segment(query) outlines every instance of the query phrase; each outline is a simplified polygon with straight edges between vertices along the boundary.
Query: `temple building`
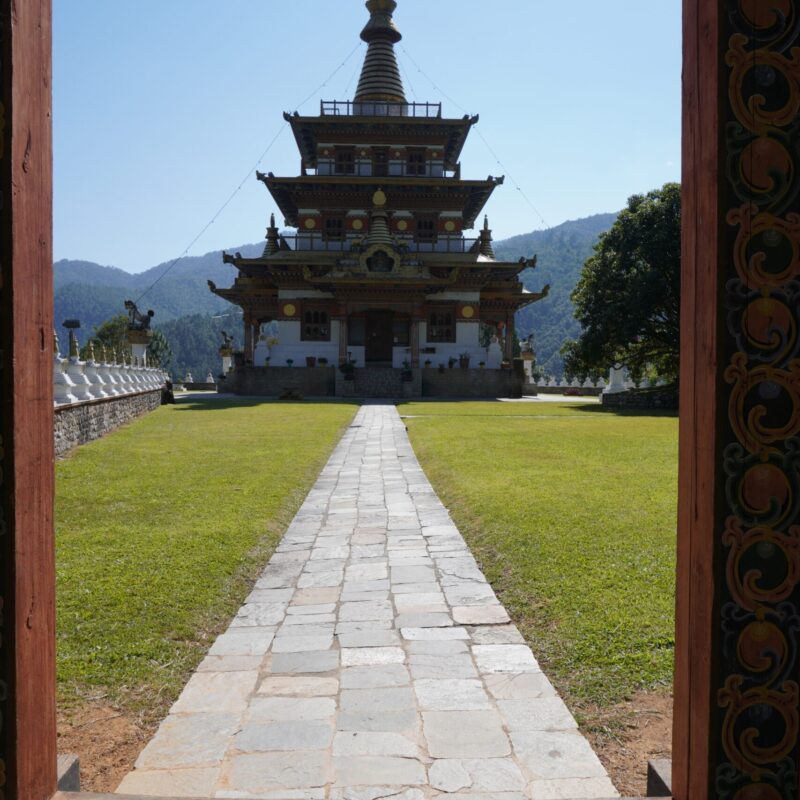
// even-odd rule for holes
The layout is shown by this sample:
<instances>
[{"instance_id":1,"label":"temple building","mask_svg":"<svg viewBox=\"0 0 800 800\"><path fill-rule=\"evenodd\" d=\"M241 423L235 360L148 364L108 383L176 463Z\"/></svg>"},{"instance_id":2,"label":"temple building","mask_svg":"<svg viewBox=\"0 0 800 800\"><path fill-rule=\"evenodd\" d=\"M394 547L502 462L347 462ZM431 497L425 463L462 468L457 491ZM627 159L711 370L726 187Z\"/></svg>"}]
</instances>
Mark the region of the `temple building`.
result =
<instances>
[{"instance_id":1,"label":"temple building","mask_svg":"<svg viewBox=\"0 0 800 800\"><path fill-rule=\"evenodd\" d=\"M547 295L525 291L518 275L536 262L532 257L509 263L496 260L486 218L477 236L467 237L501 178L463 179L459 157L477 117L444 118L440 104L407 101L393 46L402 38L392 18L395 0L370 0L366 4L370 17L360 36L369 45L354 99L322 102L319 116L286 115L300 152L301 174L293 178L257 173L285 218L283 233L271 218L262 257L223 256L239 273L231 288L219 288L209 281L212 292L243 308L245 348L225 382L230 390L272 394L283 380L273 368L344 365L346 377L368 387L367 375L395 370L415 387L413 393L447 394L441 371L456 365L467 369L475 386L485 385L487 394L503 393L512 373L515 311ZM338 393L330 376L328 393Z\"/></svg>"}]
</instances>

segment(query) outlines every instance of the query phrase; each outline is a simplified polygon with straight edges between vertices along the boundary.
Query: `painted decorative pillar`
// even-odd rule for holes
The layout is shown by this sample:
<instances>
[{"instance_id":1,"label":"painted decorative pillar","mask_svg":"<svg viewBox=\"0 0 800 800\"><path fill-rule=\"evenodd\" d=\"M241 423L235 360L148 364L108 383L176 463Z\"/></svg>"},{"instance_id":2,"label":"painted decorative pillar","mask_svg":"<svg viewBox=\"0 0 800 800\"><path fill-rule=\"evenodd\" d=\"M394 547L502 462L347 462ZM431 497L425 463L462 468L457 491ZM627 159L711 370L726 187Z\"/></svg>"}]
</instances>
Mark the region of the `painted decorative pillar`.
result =
<instances>
[{"instance_id":1,"label":"painted decorative pillar","mask_svg":"<svg viewBox=\"0 0 800 800\"><path fill-rule=\"evenodd\" d=\"M509 311L506 316L506 318L504 352L504 360L511 362L514 356L515 317L513 311Z\"/></svg>"},{"instance_id":2,"label":"painted decorative pillar","mask_svg":"<svg viewBox=\"0 0 800 800\"><path fill-rule=\"evenodd\" d=\"M0 794L8 800L48 800L56 791L55 627L55 570L53 516L54 469L53 418L53 288L52 277L51 0L0 0L0 88L3 117L0 136L0 349L3 355L0 365L0 765Z\"/></svg>"},{"instance_id":3,"label":"painted decorative pillar","mask_svg":"<svg viewBox=\"0 0 800 800\"><path fill-rule=\"evenodd\" d=\"M254 339L254 329L253 320L250 314L247 311L244 315L244 356L246 364L253 361L254 355L254 348L255 344Z\"/></svg>"},{"instance_id":4,"label":"painted decorative pillar","mask_svg":"<svg viewBox=\"0 0 800 800\"><path fill-rule=\"evenodd\" d=\"M676 657L673 770L675 800L786 800L797 797L800 754L800 404L800 312L798 278L800 171L800 0L684 0L684 117L682 310Z\"/></svg>"},{"instance_id":5,"label":"painted decorative pillar","mask_svg":"<svg viewBox=\"0 0 800 800\"><path fill-rule=\"evenodd\" d=\"M346 315L342 315L340 319L339 332L339 364L343 364L347 362L348 344L348 320Z\"/></svg>"},{"instance_id":6,"label":"painted decorative pillar","mask_svg":"<svg viewBox=\"0 0 800 800\"><path fill-rule=\"evenodd\" d=\"M420 364L420 341L419 332L420 320L416 318L411 320L410 329L410 360L412 368L417 368Z\"/></svg>"}]
</instances>

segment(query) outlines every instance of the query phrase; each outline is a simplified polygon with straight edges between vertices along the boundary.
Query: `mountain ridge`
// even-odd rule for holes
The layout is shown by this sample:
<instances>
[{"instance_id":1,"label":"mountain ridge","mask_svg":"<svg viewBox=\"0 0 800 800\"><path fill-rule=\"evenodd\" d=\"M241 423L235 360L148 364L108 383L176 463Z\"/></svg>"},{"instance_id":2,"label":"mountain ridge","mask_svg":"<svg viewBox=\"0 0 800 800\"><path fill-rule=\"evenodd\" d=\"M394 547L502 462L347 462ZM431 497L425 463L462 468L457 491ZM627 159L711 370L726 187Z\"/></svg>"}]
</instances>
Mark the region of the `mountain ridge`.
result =
<instances>
[{"instance_id":1,"label":"mountain ridge","mask_svg":"<svg viewBox=\"0 0 800 800\"><path fill-rule=\"evenodd\" d=\"M175 370L189 368L194 373L216 372L218 357L209 332L227 324L233 333L240 328L239 309L208 291L207 280L223 286L232 284L237 272L234 267L223 263L221 250L213 250L204 254L163 262L138 273L129 273L117 267L76 259L62 259L54 263L54 293L57 324L68 318L81 319L84 339L91 335L92 329L111 317L124 312L123 302L127 299L135 300L143 309L154 309L154 326L168 329L172 337L181 336L180 359L176 358ZM516 261L523 256L538 255L537 269L526 269L521 276L526 289L539 292L546 283L552 287L548 297L520 311L517 316L517 330L522 339L534 333L538 364L549 374L561 376L562 367L559 351L565 339L577 337L580 329L574 318L570 295L597 238L613 224L617 214L598 214L568 221L552 228L520 234L494 243L495 256L500 260ZM179 335L181 324L197 326L202 315L214 319L214 324L203 325L204 336ZM248 257L259 256L263 250L263 242L227 248L227 252L239 252ZM215 322L230 315L230 322Z\"/></svg>"}]
</instances>

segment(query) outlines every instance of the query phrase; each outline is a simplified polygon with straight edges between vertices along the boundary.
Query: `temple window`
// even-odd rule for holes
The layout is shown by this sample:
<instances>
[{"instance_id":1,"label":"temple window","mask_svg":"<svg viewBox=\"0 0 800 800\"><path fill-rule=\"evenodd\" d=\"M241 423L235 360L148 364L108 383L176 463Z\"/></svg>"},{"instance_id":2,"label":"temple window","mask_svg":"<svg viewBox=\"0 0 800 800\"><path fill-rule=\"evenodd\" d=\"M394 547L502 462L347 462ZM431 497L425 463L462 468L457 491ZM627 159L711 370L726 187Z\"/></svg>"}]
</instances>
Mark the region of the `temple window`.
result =
<instances>
[{"instance_id":1,"label":"temple window","mask_svg":"<svg viewBox=\"0 0 800 800\"><path fill-rule=\"evenodd\" d=\"M426 175L427 171L426 153L424 149L409 149L407 152L406 171L408 176L422 176Z\"/></svg>"},{"instance_id":2,"label":"temple window","mask_svg":"<svg viewBox=\"0 0 800 800\"><path fill-rule=\"evenodd\" d=\"M343 149L337 148L335 154L335 170L336 174L342 174L346 175L355 173L355 156L353 148Z\"/></svg>"},{"instance_id":3,"label":"temple window","mask_svg":"<svg viewBox=\"0 0 800 800\"><path fill-rule=\"evenodd\" d=\"M437 237L437 232L436 227L437 223L437 219L435 215L417 215L415 220L416 224L416 240L422 242L435 242Z\"/></svg>"},{"instance_id":4,"label":"temple window","mask_svg":"<svg viewBox=\"0 0 800 800\"><path fill-rule=\"evenodd\" d=\"M427 341L431 342L448 343L452 343L456 341L456 333L454 321L454 315L452 311L434 311L429 314L427 329Z\"/></svg>"},{"instance_id":5,"label":"temple window","mask_svg":"<svg viewBox=\"0 0 800 800\"><path fill-rule=\"evenodd\" d=\"M307 309L303 315L302 335L301 337L302 341L330 341L330 327L329 316L326 311Z\"/></svg>"},{"instance_id":6,"label":"temple window","mask_svg":"<svg viewBox=\"0 0 800 800\"><path fill-rule=\"evenodd\" d=\"M389 173L388 168L389 154L387 148L375 148L373 151L373 162L372 167L374 176L383 177L388 176Z\"/></svg>"},{"instance_id":7,"label":"temple window","mask_svg":"<svg viewBox=\"0 0 800 800\"><path fill-rule=\"evenodd\" d=\"M345 223L343 217L326 217L324 221L324 239L328 241L340 241L344 238L345 228Z\"/></svg>"}]
</instances>

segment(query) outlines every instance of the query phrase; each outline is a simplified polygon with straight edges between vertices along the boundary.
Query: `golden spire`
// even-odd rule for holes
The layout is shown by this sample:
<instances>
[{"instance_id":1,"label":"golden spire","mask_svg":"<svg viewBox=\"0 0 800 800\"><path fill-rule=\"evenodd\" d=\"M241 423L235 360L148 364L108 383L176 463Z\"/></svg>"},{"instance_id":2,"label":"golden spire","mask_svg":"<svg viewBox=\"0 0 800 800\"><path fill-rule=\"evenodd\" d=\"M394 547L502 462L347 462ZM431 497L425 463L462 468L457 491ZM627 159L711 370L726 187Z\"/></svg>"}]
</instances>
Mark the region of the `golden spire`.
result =
<instances>
[{"instance_id":1,"label":"golden spire","mask_svg":"<svg viewBox=\"0 0 800 800\"><path fill-rule=\"evenodd\" d=\"M393 22L392 15L398 4L393 0L368 0L366 6L370 14L370 19L360 34L362 39L368 44L368 48L355 96L355 102L389 102L406 104L406 99L393 45L401 40L402 36Z\"/></svg>"},{"instance_id":2,"label":"golden spire","mask_svg":"<svg viewBox=\"0 0 800 800\"><path fill-rule=\"evenodd\" d=\"M492 232L489 227L488 215L485 215L483 228L480 234L480 253L488 258L494 259L495 255L492 243Z\"/></svg>"}]
</instances>

